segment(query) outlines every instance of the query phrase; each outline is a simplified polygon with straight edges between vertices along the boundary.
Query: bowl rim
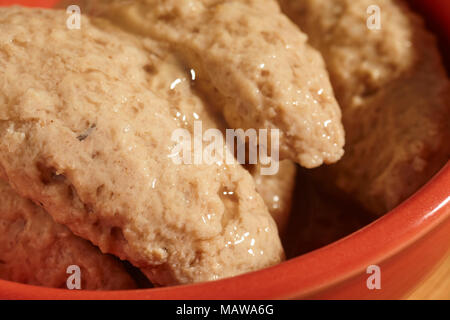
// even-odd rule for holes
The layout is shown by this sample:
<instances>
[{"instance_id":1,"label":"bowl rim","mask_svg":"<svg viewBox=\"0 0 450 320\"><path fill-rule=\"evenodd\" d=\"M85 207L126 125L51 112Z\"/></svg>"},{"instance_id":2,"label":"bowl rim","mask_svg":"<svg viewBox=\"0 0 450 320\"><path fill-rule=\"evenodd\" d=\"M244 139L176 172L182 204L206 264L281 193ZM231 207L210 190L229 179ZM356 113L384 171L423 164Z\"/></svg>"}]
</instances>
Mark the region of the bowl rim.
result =
<instances>
[{"instance_id":1,"label":"bowl rim","mask_svg":"<svg viewBox=\"0 0 450 320\"><path fill-rule=\"evenodd\" d=\"M450 186L450 161L425 185L403 203L372 223L341 239L323 247L286 261L275 266L229 278L208 282L160 288L130 290L106 291L73 290L49 288L23 284L0 279L0 295L30 299L168 299L270 299L274 297L285 299L311 295L323 289L334 285L365 271L367 266L380 263L401 251L439 225L450 219L450 194L448 189L442 186ZM319 263L330 259L336 263Z\"/></svg>"}]
</instances>

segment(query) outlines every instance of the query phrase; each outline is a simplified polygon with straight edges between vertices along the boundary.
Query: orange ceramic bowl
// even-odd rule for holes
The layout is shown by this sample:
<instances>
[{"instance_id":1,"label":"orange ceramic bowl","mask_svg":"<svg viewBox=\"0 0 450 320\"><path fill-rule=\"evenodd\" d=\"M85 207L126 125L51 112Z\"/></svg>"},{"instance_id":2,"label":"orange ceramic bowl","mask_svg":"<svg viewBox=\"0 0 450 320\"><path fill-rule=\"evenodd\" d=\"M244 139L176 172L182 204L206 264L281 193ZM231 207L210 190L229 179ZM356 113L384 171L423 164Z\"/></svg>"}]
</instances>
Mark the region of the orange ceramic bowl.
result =
<instances>
[{"instance_id":1,"label":"orange ceramic bowl","mask_svg":"<svg viewBox=\"0 0 450 320\"><path fill-rule=\"evenodd\" d=\"M394 299L404 297L436 264L450 250L450 161L431 181L405 202L378 220L358 231L336 242L273 267L231 278L213 282L173 287L141 290L100 292L52 289L26 285L0 280L0 298L13 299L290 299L295 298L318 299ZM450 43L450 0L418 0L413 3L437 29L445 45ZM381 269L381 290L368 290L366 283L368 276L366 270L369 265L378 265ZM33 6L52 7L58 0L10 1L0 0L0 5L19 4Z\"/></svg>"}]
</instances>

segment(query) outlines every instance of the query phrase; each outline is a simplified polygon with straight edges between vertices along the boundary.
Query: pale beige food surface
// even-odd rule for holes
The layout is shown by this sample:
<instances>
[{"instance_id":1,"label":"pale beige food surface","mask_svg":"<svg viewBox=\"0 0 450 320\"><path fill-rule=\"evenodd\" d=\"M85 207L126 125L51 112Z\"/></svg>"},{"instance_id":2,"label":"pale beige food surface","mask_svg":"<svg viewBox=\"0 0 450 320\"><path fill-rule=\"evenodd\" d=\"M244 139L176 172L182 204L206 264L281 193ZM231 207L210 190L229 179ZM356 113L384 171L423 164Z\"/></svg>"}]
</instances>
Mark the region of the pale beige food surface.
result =
<instances>
[{"instance_id":1,"label":"pale beige food surface","mask_svg":"<svg viewBox=\"0 0 450 320\"><path fill-rule=\"evenodd\" d=\"M412 29L409 15L405 14L403 7L398 5L401 1L391 0L361 0L357 1L345 0L330 1L326 0L279 0L283 11L307 33L311 44L318 48L323 55L332 80L336 95L345 109L356 108L363 102L365 98L375 93L410 68L414 62L414 52L411 48ZM369 17L367 10L372 5L380 6L381 30L368 30L367 21Z\"/></svg>"},{"instance_id":2,"label":"pale beige food surface","mask_svg":"<svg viewBox=\"0 0 450 320\"><path fill-rule=\"evenodd\" d=\"M104 16L130 31L170 43L173 48L197 74L197 87L223 114L230 127L248 129L271 128L280 130L280 156L295 161L308 168L316 167L324 163L334 163L343 156L344 135L339 107L335 99L322 58L307 42L307 38L280 10L276 1L176 0L141 0L137 1L113 0L89 1L78 1L83 12Z\"/></svg>"},{"instance_id":3,"label":"pale beige food surface","mask_svg":"<svg viewBox=\"0 0 450 320\"><path fill-rule=\"evenodd\" d=\"M144 39L145 47L153 48L153 53L150 57L146 68L153 75L148 79L149 88L176 107L176 117L181 127L193 130L194 122L201 120L203 131L213 128L219 128L225 136L226 125L222 116L212 108L196 88L197 75L193 69L189 69L177 55L172 52L169 46L155 44L153 40ZM278 174L270 175L261 175L261 165L245 165L255 180L256 189L263 199L276 223L280 234L284 231L290 215L293 190L295 186L296 170L295 164L289 160L280 161Z\"/></svg>"},{"instance_id":4,"label":"pale beige food surface","mask_svg":"<svg viewBox=\"0 0 450 320\"><path fill-rule=\"evenodd\" d=\"M293 199L293 194L296 182L297 167L291 160L284 160L280 162L279 172L275 175L262 175L260 169L260 165L253 166L250 171L255 181L256 189L263 199L267 206L269 211L276 222L280 235L284 234L287 228L288 223L291 216L291 207ZM302 214L302 212L298 212L297 214Z\"/></svg>"},{"instance_id":5,"label":"pale beige food surface","mask_svg":"<svg viewBox=\"0 0 450 320\"><path fill-rule=\"evenodd\" d=\"M383 0L280 0L284 11L309 35L310 41L323 54L343 115L343 122L346 133L346 154L339 163L321 171L319 175L355 197L365 206L375 213L382 214L399 204L430 179L445 163L450 157L450 85L434 37L425 29L422 19L411 12L403 1ZM378 4L381 14L381 30L371 30L367 29L367 7Z\"/></svg>"},{"instance_id":6,"label":"pale beige food surface","mask_svg":"<svg viewBox=\"0 0 450 320\"><path fill-rule=\"evenodd\" d=\"M136 288L136 284L119 261L114 257L103 254L89 242L76 236L66 227L56 223L44 210L30 201L22 198L13 191L6 182L0 180L0 275L1 279L36 285L59 288L67 288L67 281L70 276L66 271L69 266L76 265L80 267L81 289L94 290L123 290Z\"/></svg>"},{"instance_id":7,"label":"pale beige food surface","mask_svg":"<svg viewBox=\"0 0 450 320\"><path fill-rule=\"evenodd\" d=\"M57 222L66 225L76 234L91 241L104 252L112 253L140 268L155 284L164 285L212 280L259 269L279 263L284 255L275 224L255 187L252 176L238 164L194 165L177 165L169 159L175 142L170 139L173 131L182 126L176 117L178 108L148 89L148 79L152 77L148 67L149 53L140 47L138 39L117 30L101 30L91 24L89 18L83 17L83 27L75 32L66 29L66 12L3 7L0 11L0 104L4 106L0 111L0 164L13 188L22 196L41 203Z\"/></svg>"}]
</instances>

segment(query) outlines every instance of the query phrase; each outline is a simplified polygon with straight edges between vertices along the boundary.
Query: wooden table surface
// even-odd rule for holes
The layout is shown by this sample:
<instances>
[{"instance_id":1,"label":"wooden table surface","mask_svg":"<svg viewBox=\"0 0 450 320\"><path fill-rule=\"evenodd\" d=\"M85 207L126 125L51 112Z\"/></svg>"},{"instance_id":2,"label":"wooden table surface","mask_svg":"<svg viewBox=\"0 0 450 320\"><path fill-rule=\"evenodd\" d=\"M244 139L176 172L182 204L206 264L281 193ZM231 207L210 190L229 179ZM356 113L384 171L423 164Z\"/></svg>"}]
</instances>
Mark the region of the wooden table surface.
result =
<instances>
[{"instance_id":1,"label":"wooden table surface","mask_svg":"<svg viewBox=\"0 0 450 320\"><path fill-rule=\"evenodd\" d=\"M412 291L406 298L412 300L450 300L450 251L447 256L427 278Z\"/></svg>"}]
</instances>

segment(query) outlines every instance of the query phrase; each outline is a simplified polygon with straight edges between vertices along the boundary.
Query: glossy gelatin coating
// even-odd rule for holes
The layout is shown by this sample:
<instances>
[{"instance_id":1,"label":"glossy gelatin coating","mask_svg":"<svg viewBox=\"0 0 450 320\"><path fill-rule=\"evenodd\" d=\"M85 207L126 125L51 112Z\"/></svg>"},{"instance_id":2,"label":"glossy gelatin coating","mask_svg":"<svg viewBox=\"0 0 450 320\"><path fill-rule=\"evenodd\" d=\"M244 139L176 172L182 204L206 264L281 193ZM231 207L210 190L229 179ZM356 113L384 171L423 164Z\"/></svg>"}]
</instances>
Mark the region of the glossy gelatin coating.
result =
<instances>
[{"instance_id":1,"label":"glossy gelatin coating","mask_svg":"<svg viewBox=\"0 0 450 320\"><path fill-rule=\"evenodd\" d=\"M239 163L228 164L198 165L176 164L170 158L172 148L175 144L170 135L181 126L174 116L177 107L148 89L148 52L139 39L113 28L108 30L106 22L97 21L103 28L96 28L86 16L81 29L74 33L66 27L66 12L53 10L8 9L0 8L0 42L5 54L0 56L0 101L5 107L0 110L0 164L12 187L22 196L41 203L57 222L66 225L75 233L91 241L103 251L128 260L143 271L153 283L164 285L207 281L252 271L279 263L284 256L276 226L254 185L251 175Z\"/></svg>"},{"instance_id":2,"label":"glossy gelatin coating","mask_svg":"<svg viewBox=\"0 0 450 320\"><path fill-rule=\"evenodd\" d=\"M173 116L182 128L193 130L195 121L201 121L203 133L212 128L218 128L225 137L227 127L222 115L211 107L210 103L204 99L203 95L196 90L196 86L198 79L197 71L191 68L168 46L146 38L143 44L152 51L146 69L151 76L148 79L148 88L170 102L175 107ZM270 175L262 175L261 170L261 164L245 166L253 176L257 192L261 195L277 225L280 235L284 230L290 216L292 198L296 175L296 165L289 160L279 161L277 173Z\"/></svg>"},{"instance_id":3,"label":"glossy gelatin coating","mask_svg":"<svg viewBox=\"0 0 450 320\"><path fill-rule=\"evenodd\" d=\"M280 129L280 156L294 161L308 168L317 167L324 163L333 163L339 160L343 154L344 137L339 106L335 99L321 55L307 43L307 37L281 12L276 1L160 0L125 1L121 0L103 0L99 1L77 1L83 11L92 14L104 16L130 31L170 43L174 49L198 75L197 86L224 116L230 127L246 129Z\"/></svg>"}]
</instances>

